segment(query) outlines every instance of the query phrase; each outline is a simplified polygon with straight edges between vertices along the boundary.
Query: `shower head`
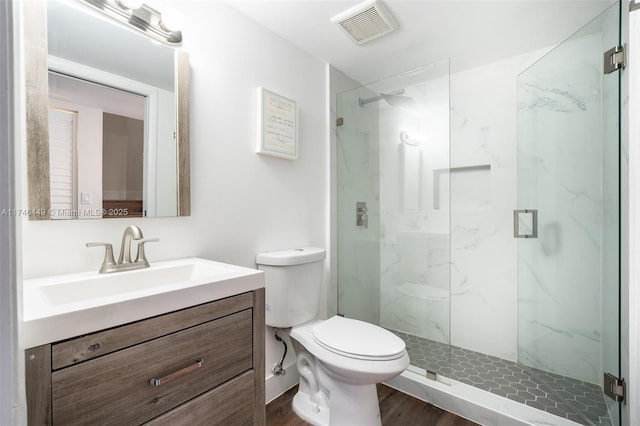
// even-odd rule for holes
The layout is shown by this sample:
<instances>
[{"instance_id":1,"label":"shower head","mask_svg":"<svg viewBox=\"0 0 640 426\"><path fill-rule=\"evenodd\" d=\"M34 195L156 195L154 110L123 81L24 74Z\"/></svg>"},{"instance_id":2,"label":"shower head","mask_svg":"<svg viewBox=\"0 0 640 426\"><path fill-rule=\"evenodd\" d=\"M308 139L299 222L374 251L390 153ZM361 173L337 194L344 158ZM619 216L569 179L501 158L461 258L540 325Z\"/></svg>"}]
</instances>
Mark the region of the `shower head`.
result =
<instances>
[{"instance_id":1,"label":"shower head","mask_svg":"<svg viewBox=\"0 0 640 426\"><path fill-rule=\"evenodd\" d=\"M403 107L412 106L416 103L413 98L405 96L401 96L405 93L404 89L400 89L392 92L386 93L382 93L377 96L365 99L359 98L359 106L363 107L367 104L383 100L388 104L392 106L398 106Z\"/></svg>"}]
</instances>

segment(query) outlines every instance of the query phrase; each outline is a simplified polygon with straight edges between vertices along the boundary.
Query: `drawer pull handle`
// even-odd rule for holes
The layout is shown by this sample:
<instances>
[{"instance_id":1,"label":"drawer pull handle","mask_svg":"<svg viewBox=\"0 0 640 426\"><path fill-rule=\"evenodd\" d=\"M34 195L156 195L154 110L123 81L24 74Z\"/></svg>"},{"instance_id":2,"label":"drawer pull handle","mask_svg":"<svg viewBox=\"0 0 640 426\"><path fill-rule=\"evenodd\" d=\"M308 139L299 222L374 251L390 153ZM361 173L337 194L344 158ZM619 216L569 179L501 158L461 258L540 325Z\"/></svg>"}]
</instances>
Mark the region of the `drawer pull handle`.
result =
<instances>
[{"instance_id":1,"label":"drawer pull handle","mask_svg":"<svg viewBox=\"0 0 640 426\"><path fill-rule=\"evenodd\" d=\"M151 378L148 383L152 386L159 386L165 383L173 380L183 376L191 372L196 370L202 366L204 359L200 358L193 364L180 370L179 370L159 379Z\"/></svg>"}]
</instances>

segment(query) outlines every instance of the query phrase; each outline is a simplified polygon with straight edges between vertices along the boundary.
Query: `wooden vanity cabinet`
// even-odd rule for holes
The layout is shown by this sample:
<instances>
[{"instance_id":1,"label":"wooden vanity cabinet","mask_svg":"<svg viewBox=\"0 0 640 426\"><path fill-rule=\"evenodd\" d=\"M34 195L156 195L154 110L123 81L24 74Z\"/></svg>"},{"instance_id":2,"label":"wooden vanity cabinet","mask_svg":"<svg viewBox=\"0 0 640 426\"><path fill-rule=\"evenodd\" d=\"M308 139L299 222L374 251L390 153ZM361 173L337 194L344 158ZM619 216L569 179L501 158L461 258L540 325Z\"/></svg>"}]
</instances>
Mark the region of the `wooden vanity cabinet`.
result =
<instances>
[{"instance_id":1,"label":"wooden vanity cabinet","mask_svg":"<svg viewBox=\"0 0 640 426\"><path fill-rule=\"evenodd\" d=\"M48 425L260 425L265 425L264 362L264 288L74 338L26 350L26 373L28 425Z\"/></svg>"}]
</instances>

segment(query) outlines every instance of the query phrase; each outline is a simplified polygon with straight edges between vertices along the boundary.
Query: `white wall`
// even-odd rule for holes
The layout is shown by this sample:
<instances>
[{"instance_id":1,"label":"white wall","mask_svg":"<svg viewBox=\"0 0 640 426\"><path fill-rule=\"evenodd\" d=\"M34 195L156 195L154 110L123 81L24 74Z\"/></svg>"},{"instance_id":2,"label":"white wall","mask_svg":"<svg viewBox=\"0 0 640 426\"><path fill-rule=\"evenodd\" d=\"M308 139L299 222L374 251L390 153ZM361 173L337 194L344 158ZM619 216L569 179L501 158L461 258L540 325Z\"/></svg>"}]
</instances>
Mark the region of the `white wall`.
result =
<instances>
[{"instance_id":1,"label":"white wall","mask_svg":"<svg viewBox=\"0 0 640 426\"><path fill-rule=\"evenodd\" d=\"M139 224L147 237L160 237L160 242L146 247L150 262L193 255L255 268L255 253L307 245L322 246L326 243L327 174L325 65L254 23L224 3L194 1L171 4L183 12L186 24L183 48L190 54L191 72L191 187L192 216L180 218L48 222L22 221L23 239L22 259L25 278L98 269L104 256L101 250L85 248L85 243L91 241L109 241L118 246L125 225ZM299 159L292 161L257 155L255 151L256 89L259 85L296 101L299 109ZM271 369L270 361L280 356L282 347L267 331L267 372ZM161 10L163 3L155 0L151 5ZM26 188L21 199L26 204Z\"/></svg>"},{"instance_id":2,"label":"white wall","mask_svg":"<svg viewBox=\"0 0 640 426\"><path fill-rule=\"evenodd\" d=\"M77 139L85 142L76 145L77 165L77 193L79 212L78 217L91 219L102 215L103 197L103 163L102 159L103 145L102 133L103 129L103 110L93 107L77 106L78 116L77 131ZM91 194L89 203L83 204L81 196L82 192Z\"/></svg>"}]
</instances>

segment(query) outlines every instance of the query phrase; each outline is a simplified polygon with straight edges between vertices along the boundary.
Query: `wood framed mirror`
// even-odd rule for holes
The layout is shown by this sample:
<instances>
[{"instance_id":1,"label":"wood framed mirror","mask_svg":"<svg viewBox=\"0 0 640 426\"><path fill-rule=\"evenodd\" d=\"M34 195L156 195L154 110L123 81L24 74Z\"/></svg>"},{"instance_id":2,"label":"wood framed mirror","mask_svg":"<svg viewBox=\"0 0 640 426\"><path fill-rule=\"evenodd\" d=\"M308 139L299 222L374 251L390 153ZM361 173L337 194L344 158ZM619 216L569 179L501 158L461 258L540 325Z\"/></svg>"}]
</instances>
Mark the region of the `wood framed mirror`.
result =
<instances>
[{"instance_id":1,"label":"wood framed mirror","mask_svg":"<svg viewBox=\"0 0 640 426\"><path fill-rule=\"evenodd\" d=\"M34 220L190 216L189 68L188 54L180 49L154 41L144 34L103 16L81 1L49 1L24 2L26 111L27 127L27 165L30 218Z\"/></svg>"}]
</instances>

